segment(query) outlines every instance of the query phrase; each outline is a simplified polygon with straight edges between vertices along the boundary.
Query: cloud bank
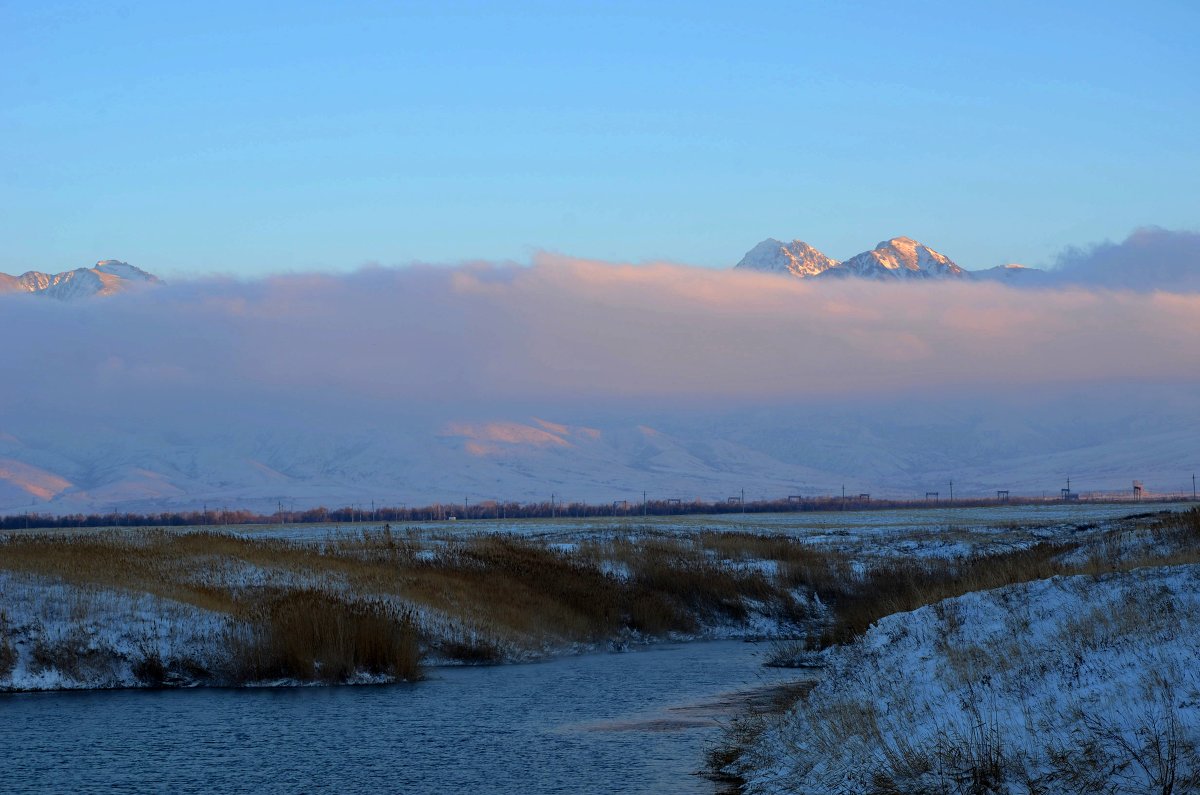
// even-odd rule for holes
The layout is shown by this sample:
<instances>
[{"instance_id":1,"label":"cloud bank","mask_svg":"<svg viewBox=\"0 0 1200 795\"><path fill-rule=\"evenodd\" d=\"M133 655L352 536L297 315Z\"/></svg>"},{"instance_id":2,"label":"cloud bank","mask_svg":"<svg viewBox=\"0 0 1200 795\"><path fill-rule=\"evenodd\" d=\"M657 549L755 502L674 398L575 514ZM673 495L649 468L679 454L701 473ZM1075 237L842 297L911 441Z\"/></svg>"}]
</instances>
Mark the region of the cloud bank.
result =
<instances>
[{"instance_id":1,"label":"cloud bank","mask_svg":"<svg viewBox=\"0 0 1200 795\"><path fill-rule=\"evenodd\" d=\"M1136 230L1120 243L1107 242L1082 248L1069 248L1058 257L1054 273L1065 282L1119 289L1181 291L1200 291L1200 233L1169 230L1156 227L1145 227Z\"/></svg>"},{"instance_id":2,"label":"cloud bank","mask_svg":"<svg viewBox=\"0 0 1200 795\"><path fill-rule=\"evenodd\" d=\"M256 281L200 280L107 300L65 305L16 295L0 302L0 332L8 342L0 355L0 365L22 388L4 390L0 406L10 414L36 404L104 413L122 405L202 412L211 397L268 401L485 402L491 400L779 401L957 389L1132 381L1192 381L1200 370L1200 293L1062 287L1054 290L1017 290L994 284L938 284L811 283L774 276L660 264L633 266L541 255L529 266L478 263L451 267L369 268L348 275L294 274ZM1124 244L1094 249L1089 268L1116 271L1142 240L1136 235Z\"/></svg>"},{"instance_id":3,"label":"cloud bank","mask_svg":"<svg viewBox=\"0 0 1200 795\"><path fill-rule=\"evenodd\" d=\"M1054 489L1063 474L1112 488L1138 477L1177 488L1198 446L1200 292L1063 286L1026 290L993 283L808 282L779 276L658 264L634 266L539 254L530 265L471 263L450 267L367 268L350 274L289 274L261 280L201 279L99 300L65 303L22 295L0 296L0 367L9 388L0 391L0 511L142 509L223 504L270 509L279 502L309 506L385 500L419 503L449 497L545 499L549 492L602 501L645 491L671 496L717 498L753 484L764 495L836 491L842 485L883 494L912 495L952 478L961 490ZM1118 270L1142 240L1073 254L1076 272Z\"/></svg>"}]
</instances>

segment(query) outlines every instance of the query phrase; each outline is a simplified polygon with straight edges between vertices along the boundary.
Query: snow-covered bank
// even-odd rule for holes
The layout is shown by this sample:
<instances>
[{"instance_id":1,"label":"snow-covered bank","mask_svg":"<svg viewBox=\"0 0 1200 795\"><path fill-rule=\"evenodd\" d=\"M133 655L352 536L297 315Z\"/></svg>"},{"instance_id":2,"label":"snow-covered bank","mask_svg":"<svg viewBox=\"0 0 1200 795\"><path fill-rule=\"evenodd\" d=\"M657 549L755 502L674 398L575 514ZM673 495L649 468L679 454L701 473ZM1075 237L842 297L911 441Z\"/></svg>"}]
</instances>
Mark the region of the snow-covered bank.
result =
<instances>
[{"instance_id":1,"label":"snow-covered bank","mask_svg":"<svg viewBox=\"0 0 1200 795\"><path fill-rule=\"evenodd\" d=\"M196 529L180 532L129 530L0 536L0 691L163 686L378 682L418 676L421 659L427 664L516 662L665 640L772 636L810 619L814 606L770 565L716 557L699 540L606 538L585 543L553 543L512 536L483 535L445 539L383 530L305 542L274 538L251 538ZM738 545L750 542L736 537L729 553L749 554Z\"/></svg>"},{"instance_id":2,"label":"snow-covered bank","mask_svg":"<svg viewBox=\"0 0 1200 795\"><path fill-rule=\"evenodd\" d=\"M818 687L784 714L771 719L734 765L750 793L1103 793L1194 792L1200 785L1200 671L1200 565L1192 564L1089 576L1059 577L966 595L882 619L857 642L825 651L827 669Z\"/></svg>"},{"instance_id":3,"label":"snow-covered bank","mask_svg":"<svg viewBox=\"0 0 1200 795\"><path fill-rule=\"evenodd\" d=\"M40 577L0 572L0 690L48 690L141 687L157 684L187 684L194 681L196 671L212 669L228 619L218 613L146 593L76 586ZM165 663L162 670L155 669L155 661Z\"/></svg>"}]
</instances>

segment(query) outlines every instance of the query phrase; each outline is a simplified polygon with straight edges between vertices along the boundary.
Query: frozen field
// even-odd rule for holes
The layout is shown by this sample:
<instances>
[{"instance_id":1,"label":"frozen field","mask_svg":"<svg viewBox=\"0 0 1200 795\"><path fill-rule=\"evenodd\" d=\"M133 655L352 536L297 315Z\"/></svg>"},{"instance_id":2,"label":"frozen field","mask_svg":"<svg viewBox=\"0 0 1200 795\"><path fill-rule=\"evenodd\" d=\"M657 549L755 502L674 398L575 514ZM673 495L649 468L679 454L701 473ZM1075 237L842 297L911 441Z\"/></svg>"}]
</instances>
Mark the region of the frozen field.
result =
<instances>
[{"instance_id":1,"label":"frozen field","mask_svg":"<svg viewBox=\"0 0 1200 795\"><path fill-rule=\"evenodd\" d=\"M397 522L393 527L434 534L503 533L564 538L588 532L643 528L658 532L710 530L782 533L795 536L819 538L828 535L896 535L948 528L987 529L1041 526L1064 526L1103 521L1132 514L1170 510L1185 510L1194 504L1185 502L1144 502L1088 503L1084 502L974 507L937 507L909 509L779 513L738 513L673 516L641 516L631 506L630 515L615 517ZM282 524L214 526L210 529L254 535L295 539L318 538L336 533L355 532L382 526L383 522L338 523L293 525Z\"/></svg>"},{"instance_id":2,"label":"frozen field","mask_svg":"<svg viewBox=\"0 0 1200 795\"><path fill-rule=\"evenodd\" d=\"M704 531L782 534L804 542L868 556L897 554L948 557L1026 547L1039 541L1078 535L1125 516L1163 511L1187 510L1193 503L1068 503L821 512L723 514L676 516L641 516L541 519L484 520L398 523L392 528L426 539L444 539L476 534L499 533L519 535L552 543L569 544L592 538L616 535L691 534ZM234 526L217 529L253 537L282 538L295 541L315 540L376 530L383 522L331 524Z\"/></svg>"}]
</instances>

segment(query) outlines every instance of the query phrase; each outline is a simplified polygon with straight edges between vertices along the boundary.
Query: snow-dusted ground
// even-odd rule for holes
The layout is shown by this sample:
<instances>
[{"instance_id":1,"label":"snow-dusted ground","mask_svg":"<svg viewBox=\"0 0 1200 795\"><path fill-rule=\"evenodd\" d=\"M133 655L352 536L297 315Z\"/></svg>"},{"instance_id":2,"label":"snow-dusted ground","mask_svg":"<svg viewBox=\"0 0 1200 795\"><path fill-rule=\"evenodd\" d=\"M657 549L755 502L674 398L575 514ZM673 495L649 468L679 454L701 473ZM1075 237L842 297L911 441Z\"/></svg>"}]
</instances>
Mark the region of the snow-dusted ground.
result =
<instances>
[{"instance_id":1,"label":"snow-dusted ground","mask_svg":"<svg viewBox=\"0 0 1200 795\"><path fill-rule=\"evenodd\" d=\"M821 514L742 515L581 520L489 523L445 522L395 529L397 540L414 546L414 560L433 561L456 540L481 533L518 531L561 552L574 553L585 547L616 557L590 561L612 577L627 578L630 572L615 549L605 552L605 544L660 536L694 538L713 530L782 534L843 553L861 564L918 556L945 558L1023 548L1046 539L1091 539L1130 523L1120 519L1130 507L1106 505L1060 505ZM170 675L187 682L187 660L212 670L208 663L221 654L223 635L234 627L228 616L146 593L76 586L26 574L0 573L0 639L7 635L15 664L6 675L3 650L0 646L0 690L144 685L135 668L148 658L182 662ZM454 612L392 593L359 592L349 574L337 570L210 556L190 562L178 574L181 583L218 589L321 588L356 598L382 599L412 613L427 637L459 639L472 643L489 629L473 622L471 611ZM768 605L749 604L749 617L741 621L709 619L689 638L763 637L797 632L795 626L783 627ZM377 524L235 528L249 537L277 537L320 546L379 529ZM597 647L561 638L494 635L489 636L505 660L521 660L586 651ZM709 560L728 569L776 574L776 561L745 558L721 559L713 549ZM1131 530L1126 557L1137 555L1151 540ZM71 670L52 671L40 658L72 659ZM640 643L646 639L627 634L616 643Z\"/></svg>"},{"instance_id":2,"label":"snow-dusted ground","mask_svg":"<svg viewBox=\"0 0 1200 795\"><path fill-rule=\"evenodd\" d=\"M1164 783L1174 776L1176 793L1200 789L1200 666L1200 565L1140 569L1098 577L1061 577L971 594L880 620L859 642L825 651L826 669L818 687L790 711L772 721L748 749L738 767L750 793L993 792L1166 793Z\"/></svg>"},{"instance_id":3,"label":"snow-dusted ground","mask_svg":"<svg viewBox=\"0 0 1200 795\"><path fill-rule=\"evenodd\" d=\"M739 618L697 612L698 625L692 630L651 637L628 628L602 640L582 641L552 627L495 626L485 606L474 604L470 593L404 591L405 564L397 564L395 589L378 592L355 579L357 551L330 552L355 536L379 527L308 528L285 548L294 552L324 547L329 556L298 563L282 551L276 566L271 546L253 562L227 552L182 552L161 564L146 580L129 579L130 590L69 583L43 575L6 571L0 556L0 691L141 687L161 683L180 685L232 683L224 672L229 654L228 638L247 629L233 616L156 595L177 584L192 597L203 592L238 595L252 601L256 594L314 589L348 602L382 602L411 617L427 642L425 662L432 665L455 662L441 651L445 642L493 650L499 660L517 662L637 645L667 639L678 641L765 637L797 631L794 625L782 623L775 606L745 599L746 616ZM400 543L411 544L415 561L435 564L464 534L448 535L433 527L396 534ZM126 528L106 531L82 530L51 533L58 537L118 537L133 548L170 537L154 531ZM582 561L621 581L631 576L619 560ZM567 553L579 552L581 538L599 539L590 533L570 541L544 541L550 548ZM271 528L250 528L248 535L272 537ZM727 569L755 568L746 564L716 560ZM255 684L290 685L297 681L282 680ZM146 674L147 662L158 664L157 679L153 668ZM31 535L32 530L13 534L17 539ZM379 677L361 677L355 681L379 681ZM181 534L198 528L172 528Z\"/></svg>"},{"instance_id":4,"label":"snow-dusted ground","mask_svg":"<svg viewBox=\"0 0 1200 795\"><path fill-rule=\"evenodd\" d=\"M226 616L146 593L69 585L33 576L0 571L0 690L47 690L134 687L147 685L134 669L148 659L190 661L209 667L218 651L220 635L230 627ZM178 670L167 675L185 677L186 671Z\"/></svg>"}]
</instances>

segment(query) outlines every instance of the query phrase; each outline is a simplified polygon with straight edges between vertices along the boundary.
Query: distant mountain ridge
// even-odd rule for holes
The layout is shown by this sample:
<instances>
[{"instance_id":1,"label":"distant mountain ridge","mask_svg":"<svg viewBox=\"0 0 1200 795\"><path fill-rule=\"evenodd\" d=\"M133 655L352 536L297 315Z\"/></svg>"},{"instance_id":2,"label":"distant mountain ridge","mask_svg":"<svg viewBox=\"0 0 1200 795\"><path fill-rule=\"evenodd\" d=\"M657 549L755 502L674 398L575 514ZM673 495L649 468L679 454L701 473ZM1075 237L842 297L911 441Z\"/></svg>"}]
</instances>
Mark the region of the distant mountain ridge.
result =
<instances>
[{"instance_id":1,"label":"distant mountain ridge","mask_svg":"<svg viewBox=\"0 0 1200 795\"><path fill-rule=\"evenodd\" d=\"M107 259L97 262L93 268L80 268L55 274L49 274L37 271L28 271L16 277L0 272L0 293L27 293L45 296L61 300L71 300L96 296L108 296L134 287L162 283L159 278L137 267L115 259Z\"/></svg>"},{"instance_id":2,"label":"distant mountain ridge","mask_svg":"<svg viewBox=\"0 0 1200 795\"><path fill-rule=\"evenodd\" d=\"M756 245L735 265L735 269L786 274L799 278L859 278L880 281L905 280L977 280L1027 284L1040 283L1046 275L1045 271L1014 264L978 271L967 271L945 255L911 238L901 236L880 242L875 248L842 261L827 256L806 242L797 239L787 243L769 238Z\"/></svg>"}]
</instances>

